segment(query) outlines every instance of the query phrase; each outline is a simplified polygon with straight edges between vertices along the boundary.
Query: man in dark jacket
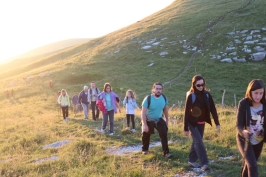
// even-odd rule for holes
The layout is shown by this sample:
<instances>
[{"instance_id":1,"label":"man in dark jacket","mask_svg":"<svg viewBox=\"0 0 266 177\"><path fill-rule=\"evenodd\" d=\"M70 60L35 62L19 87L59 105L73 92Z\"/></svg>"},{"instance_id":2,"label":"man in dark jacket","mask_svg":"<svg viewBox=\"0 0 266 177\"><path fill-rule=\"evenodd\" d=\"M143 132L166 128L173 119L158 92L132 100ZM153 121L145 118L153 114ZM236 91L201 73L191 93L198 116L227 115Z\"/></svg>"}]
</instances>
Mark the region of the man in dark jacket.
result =
<instances>
[{"instance_id":1,"label":"man in dark jacket","mask_svg":"<svg viewBox=\"0 0 266 177\"><path fill-rule=\"evenodd\" d=\"M81 104L83 108L84 116L85 119L89 119L88 118L89 105L90 106L88 95L89 97L88 90L88 86L84 86L84 88L80 93L78 99Z\"/></svg>"}]
</instances>

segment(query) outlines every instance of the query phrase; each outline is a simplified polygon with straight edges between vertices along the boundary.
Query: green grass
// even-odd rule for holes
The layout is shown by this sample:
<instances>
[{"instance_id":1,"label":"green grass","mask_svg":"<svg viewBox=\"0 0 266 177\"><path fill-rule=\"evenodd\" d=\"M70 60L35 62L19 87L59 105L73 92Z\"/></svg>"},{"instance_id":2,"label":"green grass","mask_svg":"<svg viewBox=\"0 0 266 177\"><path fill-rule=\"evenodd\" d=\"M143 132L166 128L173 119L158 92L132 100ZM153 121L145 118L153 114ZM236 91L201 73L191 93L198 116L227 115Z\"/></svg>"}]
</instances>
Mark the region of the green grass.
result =
<instances>
[{"instance_id":1,"label":"green grass","mask_svg":"<svg viewBox=\"0 0 266 177\"><path fill-rule=\"evenodd\" d=\"M221 63L216 60L211 60L208 54L217 54L232 42L232 38L227 38L226 34L234 30L255 29L266 27L266 23L264 19L266 2L261 0L255 1L245 7L248 1L242 0L189 0L185 1L176 0L172 5L134 24L76 47L12 70L0 73L0 87L3 91L15 89L15 99L6 99L4 93L0 95L1 106L0 111L1 119L0 132L0 159L11 159L6 162L0 162L0 176L169 176L189 170L187 166L187 160L191 139L184 137L182 124L183 110L175 110L170 113L171 117L178 116L177 124L169 124L169 139L175 142L169 146L175 158L168 160L161 156L161 147L152 148L150 154L146 156L139 153L122 156L108 155L105 150L107 147L139 144L141 139L140 126L137 127L138 133L134 134L129 134L124 131L125 123L125 113L115 115L115 136L102 135L95 132L95 127L100 127L101 122L84 121L81 114L75 118L70 114L71 121L66 124L62 122L62 118L57 115L56 100L56 92L64 87L70 96L81 91L84 85L88 85L92 80L96 81L96 86L102 89L104 82L111 82L113 90L123 98L127 89L136 90L138 105L150 91L152 84L157 81L164 83L171 81L171 85L165 84L164 92L168 98L171 105L185 100L185 93L189 89L192 77L196 74L201 74L206 78L207 86L211 91L218 108L222 128L220 133L216 132L214 127L207 126L204 139L210 160L216 160L210 165L213 170L208 176L238 176L240 172L241 158L236 146L235 135L235 126L234 93L239 101L244 96L247 85L254 78L265 78L265 61L259 62L235 63ZM178 43L185 40L190 46L198 46L204 55L198 54L194 56L190 50L187 56L183 54L183 44ZM70 139L70 143L60 148L43 150L42 146L65 139ZM152 52L147 52L140 48L153 38L162 43L151 48ZM35 164L30 164L37 158L51 157L55 155L59 156L59 160ZM265 162L265 149L263 149L262 156L259 161L259 171L261 177L266 175L263 166ZM222 90L226 90L225 99L226 108L222 109L221 105ZM219 156L228 156L233 155L234 159L221 161L217 160ZM220 20L223 19L211 29L212 33L208 33L206 29ZM168 51L169 55L163 58L158 54L163 51ZM52 79L55 87L48 89L48 83ZM157 134L152 137L152 141L159 141ZM151 68L146 66L151 62L155 62ZM177 45L171 45L172 41L177 41ZM39 76L44 73L49 75ZM200 34L201 38L196 38ZM137 112L138 117L141 112Z\"/></svg>"}]
</instances>

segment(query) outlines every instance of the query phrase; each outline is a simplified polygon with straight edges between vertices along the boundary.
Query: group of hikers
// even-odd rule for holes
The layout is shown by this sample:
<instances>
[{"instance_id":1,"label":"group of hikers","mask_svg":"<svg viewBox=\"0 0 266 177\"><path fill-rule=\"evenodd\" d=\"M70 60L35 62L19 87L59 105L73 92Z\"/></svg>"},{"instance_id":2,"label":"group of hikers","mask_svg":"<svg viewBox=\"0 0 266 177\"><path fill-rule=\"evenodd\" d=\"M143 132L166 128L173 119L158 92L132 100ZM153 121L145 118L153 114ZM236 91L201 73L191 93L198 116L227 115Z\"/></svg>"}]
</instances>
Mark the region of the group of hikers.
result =
<instances>
[{"instance_id":1,"label":"group of hikers","mask_svg":"<svg viewBox=\"0 0 266 177\"><path fill-rule=\"evenodd\" d=\"M264 119L266 112L265 87L261 79L254 79L249 84L246 91L245 97L239 102L237 114L236 129L236 138L237 146L243 158L243 164L241 174L242 177L258 177L258 168L257 161L262 151L263 143L266 139ZM184 115L184 135L188 136L190 131L192 142L188 159L188 165L195 168L199 168L203 171L209 170L209 162L205 146L203 140L204 131L206 122L212 126L211 116L212 114L217 131L220 131L220 124L216 108L210 92L206 88L206 83L203 77L199 75L195 75L192 79L191 87L187 94ZM168 137L167 139L169 117L168 119L168 98L163 93L163 85L157 81L152 87L151 94L145 97L142 102L141 117L142 143L142 154L149 154L150 135L154 133L155 128L158 132L162 146L162 152L164 157L169 158L173 157L168 148ZM117 111L121 112L119 104L120 99L118 95L112 91L111 83L105 83L102 93L96 87L94 82L91 82L91 87L84 86L84 88L77 97L77 102L81 102L84 113L84 118L88 120L88 113L89 105L91 105L93 121L99 119L99 109L102 113L103 117L101 133L105 133L107 124L109 119L109 135L114 135L114 115ZM127 90L123 103L126 107L127 129L132 121L132 132L136 132L134 110L139 108L136 102L135 93L131 90ZM58 98L58 102L62 108L64 121L68 121L68 106L70 106L69 97L63 88L61 94Z\"/></svg>"}]
</instances>

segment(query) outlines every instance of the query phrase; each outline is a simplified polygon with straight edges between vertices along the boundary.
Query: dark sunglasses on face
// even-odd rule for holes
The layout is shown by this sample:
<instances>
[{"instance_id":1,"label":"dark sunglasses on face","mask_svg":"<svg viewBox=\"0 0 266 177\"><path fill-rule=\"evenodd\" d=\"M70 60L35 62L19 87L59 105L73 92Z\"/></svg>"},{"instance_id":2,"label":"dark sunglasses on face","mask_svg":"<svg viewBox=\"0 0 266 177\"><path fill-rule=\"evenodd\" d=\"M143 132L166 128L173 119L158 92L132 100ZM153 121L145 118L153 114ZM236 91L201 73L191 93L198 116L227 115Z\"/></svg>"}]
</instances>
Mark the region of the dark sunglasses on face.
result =
<instances>
[{"instance_id":1,"label":"dark sunglasses on face","mask_svg":"<svg viewBox=\"0 0 266 177\"><path fill-rule=\"evenodd\" d=\"M196 87L204 87L204 84L197 84Z\"/></svg>"}]
</instances>

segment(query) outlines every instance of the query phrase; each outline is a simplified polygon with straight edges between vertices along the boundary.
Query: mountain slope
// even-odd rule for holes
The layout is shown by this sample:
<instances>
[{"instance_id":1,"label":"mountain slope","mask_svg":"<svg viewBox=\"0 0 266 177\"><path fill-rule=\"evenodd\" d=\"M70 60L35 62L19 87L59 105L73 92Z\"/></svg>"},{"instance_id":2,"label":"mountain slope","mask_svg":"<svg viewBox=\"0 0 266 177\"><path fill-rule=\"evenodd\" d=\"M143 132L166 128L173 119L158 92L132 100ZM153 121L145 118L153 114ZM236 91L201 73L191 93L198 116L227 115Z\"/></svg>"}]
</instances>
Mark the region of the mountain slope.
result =
<instances>
[{"instance_id":1,"label":"mountain slope","mask_svg":"<svg viewBox=\"0 0 266 177\"><path fill-rule=\"evenodd\" d=\"M203 74L206 78L216 100L220 100L221 96L221 90L226 89L228 94L236 94L243 97L244 89L239 90L239 88L245 88L248 81L256 77L264 78L264 73L245 72L241 73L247 67L260 69L264 66L264 62L258 63L251 62L243 63L221 63L216 60L210 60L210 55L215 52L219 53L221 48L226 48L232 39L227 37L227 33L235 30L245 30L260 29L266 25L262 18L258 18L258 14L264 15L262 7L265 3L261 1L245 1L241 0L235 1L222 1L202 0L200 1L176 1L168 7L136 23L102 37L92 40L77 47L75 47L25 66L18 68L14 71L7 72L0 75L1 79L19 74L25 78L32 75L37 77L40 72L48 72L52 73L47 80L53 79L58 87L73 87L73 85L83 85L95 79L100 86L107 81L111 82L117 90L131 88L137 91L141 98L149 93L150 88L153 82L158 81L168 84L165 89L165 92L176 99L171 98L171 102L175 102L178 100L184 100L185 92L189 87L192 76L196 73ZM233 96L226 97L227 104L233 104ZM151 46L150 49L141 49L146 46ZM150 67L146 67L151 63L155 63Z\"/></svg>"},{"instance_id":2,"label":"mountain slope","mask_svg":"<svg viewBox=\"0 0 266 177\"><path fill-rule=\"evenodd\" d=\"M3 72L14 69L14 68L29 64L43 58L54 55L54 54L59 53L73 46L81 44L90 40L90 39L83 38L79 38L77 39L70 39L56 42L42 46L25 53L14 58L10 59L11 61L7 63L3 64L0 65L0 71Z\"/></svg>"}]
</instances>

